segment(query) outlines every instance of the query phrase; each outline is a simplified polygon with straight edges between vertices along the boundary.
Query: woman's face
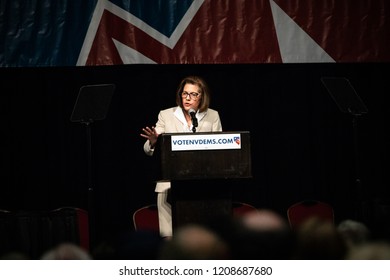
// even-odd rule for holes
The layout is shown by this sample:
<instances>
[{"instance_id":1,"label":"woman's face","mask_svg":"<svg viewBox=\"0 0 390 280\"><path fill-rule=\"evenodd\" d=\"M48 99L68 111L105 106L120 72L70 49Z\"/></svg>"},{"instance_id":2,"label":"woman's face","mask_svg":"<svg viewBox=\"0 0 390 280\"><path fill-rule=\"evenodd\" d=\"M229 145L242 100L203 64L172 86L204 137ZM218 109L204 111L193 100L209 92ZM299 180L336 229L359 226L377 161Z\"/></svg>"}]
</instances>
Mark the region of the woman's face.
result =
<instances>
[{"instance_id":1,"label":"woman's face","mask_svg":"<svg viewBox=\"0 0 390 280\"><path fill-rule=\"evenodd\" d=\"M192 108L196 111L197 111L200 103L201 97L199 86L191 84L186 84L183 89L182 97L182 101L183 107L188 113L188 110Z\"/></svg>"}]
</instances>

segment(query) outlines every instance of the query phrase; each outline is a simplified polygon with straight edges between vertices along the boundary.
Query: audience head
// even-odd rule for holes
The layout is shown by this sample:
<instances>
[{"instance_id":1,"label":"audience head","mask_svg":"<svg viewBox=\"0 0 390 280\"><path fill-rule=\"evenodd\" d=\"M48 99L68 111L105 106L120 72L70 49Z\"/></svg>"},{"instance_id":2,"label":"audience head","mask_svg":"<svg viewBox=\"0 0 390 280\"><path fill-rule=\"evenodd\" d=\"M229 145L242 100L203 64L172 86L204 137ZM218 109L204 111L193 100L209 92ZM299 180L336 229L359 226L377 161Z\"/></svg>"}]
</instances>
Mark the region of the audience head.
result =
<instances>
[{"instance_id":1,"label":"audience head","mask_svg":"<svg viewBox=\"0 0 390 280\"><path fill-rule=\"evenodd\" d=\"M294 257L295 259L308 260L337 260L344 259L347 252L347 246L341 234L332 222L320 219L316 217L313 217L308 219L296 229L297 242Z\"/></svg>"},{"instance_id":2,"label":"audience head","mask_svg":"<svg viewBox=\"0 0 390 280\"><path fill-rule=\"evenodd\" d=\"M390 260L390 244L386 241L369 241L363 244L357 245L350 249L346 257L346 259L353 260Z\"/></svg>"},{"instance_id":3,"label":"audience head","mask_svg":"<svg viewBox=\"0 0 390 280\"><path fill-rule=\"evenodd\" d=\"M274 211L269 209L259 209L252 211L248 212L241 217L243 225L248 229L256 231L274 231L285 230L289 228L289 226L286 219Z\"/></svg>"},{"instance_id":4,"label":"audience head","mask_svg":"<svg viewBox=\"0 0 390 280\"><path fill-rule=\"evenodd\" d=\"M348 219L339 223L338 227L337 225L337 230L340 232L346 243L349 247L362 244L368 241L369 241L370 237L371 234L369 229L364 223L357 221L349 219Z\"/></svg>"},{"instance_id":5,"label":"audience head","mask_svg":"<svg viewBox=\"0 0 390 280\"><path fill-rule=\"evenodd\" d=\"M274 211L267 209L262 209L249 212L240 217L238 221L239 225L236 229L235 235L231 241L232 255L233 259L290 259L294 242L293 235L286 219Z\"/></svg>"},{"instance_id":6,"label":"audience head","mask_svg":"<svg viewBox=\"0 0 390 280\"><path fill-rule=\"evenodd\" d=\"M41 259L44 260L88 260L92 259L91 255L84 249L81 247L75 244L65 242L67 243L62 243L49 250L42 255Z\"/></svg>"},{"instance_id":7,"label":"audience head","mask_svg":"<svg viewBox=\"0 0 390 280\"><path fill-rule=\"evenodd\" d=\"M212 230L204 226L196 224L187 224L178 228L174 233L171 239L165 241L161 248L159 256L160 259L182 259L191 260L189 259L198 260L208 260L229 259L229 247L221 238L221 237Z\"/></svg>"}]
</instances>

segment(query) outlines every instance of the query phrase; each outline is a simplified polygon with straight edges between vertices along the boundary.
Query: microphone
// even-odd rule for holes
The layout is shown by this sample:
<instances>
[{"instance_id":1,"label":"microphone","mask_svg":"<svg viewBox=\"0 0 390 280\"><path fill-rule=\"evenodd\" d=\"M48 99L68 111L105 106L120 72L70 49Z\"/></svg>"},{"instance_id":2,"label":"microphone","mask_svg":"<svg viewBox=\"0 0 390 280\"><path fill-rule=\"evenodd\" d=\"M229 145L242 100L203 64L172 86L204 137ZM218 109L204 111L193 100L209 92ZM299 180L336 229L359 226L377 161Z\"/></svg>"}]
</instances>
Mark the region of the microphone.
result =
<instances>
[{"instance_id":1,"label":"microphone","mask_svg":"<svg viewBox=\"0 0 390 280\"><path fill-rule=\"evenodd\" d=\"M196 117L196 113L194 109L192 108L190 109L188 110L190 111L188 111L191 117L193 126L193 132L194 132L197 130L195 129L198 125L198 121Z\"/></svg>"}]
</instances>

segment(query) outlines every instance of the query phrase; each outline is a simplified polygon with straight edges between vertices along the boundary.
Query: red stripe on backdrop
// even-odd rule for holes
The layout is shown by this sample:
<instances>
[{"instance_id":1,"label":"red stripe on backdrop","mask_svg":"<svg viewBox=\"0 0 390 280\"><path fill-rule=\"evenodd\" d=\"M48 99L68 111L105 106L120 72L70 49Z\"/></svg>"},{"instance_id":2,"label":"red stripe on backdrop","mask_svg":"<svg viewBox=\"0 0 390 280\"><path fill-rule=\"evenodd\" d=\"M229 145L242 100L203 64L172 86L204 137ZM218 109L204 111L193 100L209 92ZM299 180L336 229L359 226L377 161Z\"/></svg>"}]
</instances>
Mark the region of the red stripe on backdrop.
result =
<instances>
[{"instance_id":1,"label":"red stripe on backdrop","mask_svg":"<svg viewBox=\"0 0 390 280\"><path fill-rule=\"evenodd\" d=\"M277 38L281 39L283 50L297 62L306 62L310 54L304 50L312 51L316 55L324 51L336 62L381 62L390 61L390 53L386 50L390 43L390 27L386 17L388 5L386 1L360 1L348 0L342 1L326 0L322 1L272 0L299 28L300 32L305 33L310 37L298 36L293 35L298 33L287 33L293 26L284 19L280 13L272 14L270 5L270 1L241 1L205 0L197 12L172 48L159 41L137 27L106 10L103 14L85 65L106 65L142 62L141 56L146 58L147 63L171 64L256 63L279 63L283 61ZM278 21L290 24L281 28L283 34L277 36L274 22ZM322 49L314 50L310 41L305 41L301 38L312 40ZM116 40L125 46L119 51L112 39ZM313 61L321 62L321 56L314 57ZM130 56L134 56L133 60L122 60Z\"/></svg>"},{"instance_id":2,"label":"red stripe on backdrop","mask_svg":"<svg viewBox=\"0 0 390 280\"><path fill-rule=\"evenodd\" d=\"M94 39L92 47L87 60L86 65L103 65L124 64L114 43L113 38L125 45L138 51L152 60L158 62L161 58L161 57L169 55L172 51L166 46L162 44L138 28L113 14L111 12L105 11L102 16L99 28Z\"/></svg>"},{"instance_id":3,"label":"red stripe on backdrop","mask_svg":"<svg viewBox=\"0 0 390 280\"><path fill-rule=\"evenodd\" d=\"M271 11L268 1L257 1L248 3L244 1L205 1L175 46L171 49L151 37L143 31L106 10L103 14L87 60L86 65L100 65L123 64L112 38L135 50L157 63L247 63L270 62L281 62Z\"/></svg>"},{"instance_id":4,"label":"red stripe on backdrop","mask_svg":"<svg viewBox=\"0 0 390 280\"><path fill-rule=\"evenodd\" d=\"M338 1L332 0L313 1L291 0L287 1L281 0L272 0L287 14L337 62L371 62L390 61L390 52L387 50L390 43L389 1L367 0L363 1L349 0Z\"/></svg>"},{"instance_id":5,"label":"red stripe on backdrop","mask_svg":"<svg viewBox=\"0 0 390 280\"><path fill-rule=\"evenodd\" d=\"M270 62L281 62L281 59L272 17L271 9L268 1L221 1L211 0L204 3L194 18L192 23L186 31L175 49L182 52L179 57L180 61L186 60L195 63L247 63ZM194 58L191 57L193 52Z\"/></svg>"}]
</instances>

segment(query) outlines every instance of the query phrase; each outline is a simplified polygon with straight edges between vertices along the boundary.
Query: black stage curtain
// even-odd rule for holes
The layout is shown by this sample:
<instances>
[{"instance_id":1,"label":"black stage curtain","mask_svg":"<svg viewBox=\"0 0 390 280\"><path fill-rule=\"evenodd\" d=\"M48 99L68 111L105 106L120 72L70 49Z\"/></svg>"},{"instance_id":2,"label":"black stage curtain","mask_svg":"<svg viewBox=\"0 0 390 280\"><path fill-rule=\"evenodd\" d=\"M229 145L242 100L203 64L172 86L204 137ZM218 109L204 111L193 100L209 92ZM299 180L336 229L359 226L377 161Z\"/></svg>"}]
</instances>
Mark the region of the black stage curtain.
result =
<instances>
[{"instance_id":1,"label":"black stage curtain","mask_svg":"<svg viewBox=\"0 0 390 280\"><path fill-rule=\"evenodd\" d=\"M316 199L328 202L335 208L336 220L359 217L371 221L376 204L388 205L386 201L389 197L388 178L389 163L388 107L384 97L389 93L388 64L372 63L353 64L307 64L187 65L129 65L90 67L0 68L1 122L0 208L11 211L38 211L70 206L88 209L86 130L82 124L70 122L70 118L80 86L91 84L114 83L116 87L106 119L94 122L91 126L94 200L98 238L105 239L132 227L132 214L135 209L156 201L154 190L159 162L145 155L142 148L144 139L139 136L142 127L155 124L159 110L175 105L175 91L180 80L186 75L193 74L204 76L212 91L211 107L219 111L225 131L249 130L251 135L253 179L233 189L233 200L247 202L257 207L274 209L285 216L288 206L303 199ZM323 76L347 77L370 111L358 119L358 158L354 153L354 138L351 115L341 112L320 81ZM358 192L355 183L357 175L362 181L362 192ZM359 166L359 174L356 174L356 162ZM359 197L364 198L363 208Z\"/></svg>"}]
</instances>

